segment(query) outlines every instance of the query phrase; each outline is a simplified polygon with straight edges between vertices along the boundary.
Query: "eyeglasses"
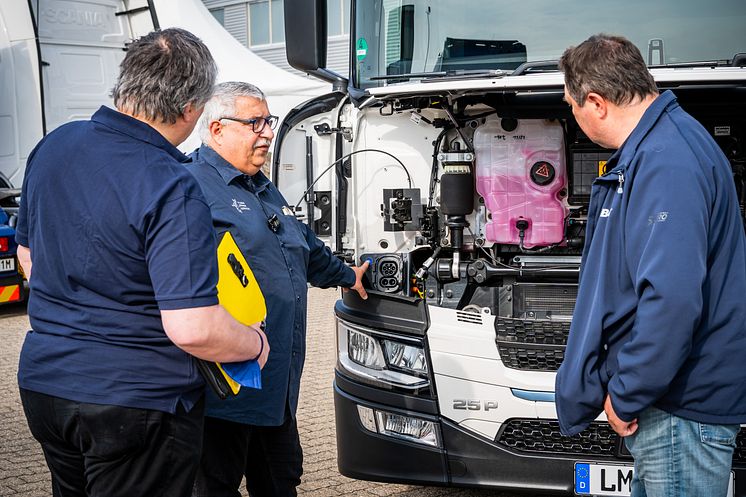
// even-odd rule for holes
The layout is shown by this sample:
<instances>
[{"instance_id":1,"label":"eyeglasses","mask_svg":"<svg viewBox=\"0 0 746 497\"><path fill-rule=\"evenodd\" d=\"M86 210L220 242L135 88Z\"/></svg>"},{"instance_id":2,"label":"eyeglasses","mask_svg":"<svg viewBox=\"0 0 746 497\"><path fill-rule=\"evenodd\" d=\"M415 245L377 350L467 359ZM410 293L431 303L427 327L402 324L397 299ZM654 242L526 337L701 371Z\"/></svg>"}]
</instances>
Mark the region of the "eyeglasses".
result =
<instances>
[{"instance_id":1,"label":"eyeglasses","mask_svg":"<svg viewBox=\"0 0 746 497\"><path fill-rule=\"evenodd\" d=\"M269 116L250 119L244 119L233 117L222 117L217 120L229 120L233 121L238 122L245 125L250 125L254 133L261 133L264 129L266 125L269 125L270 129L274 130L278 122L279 117L271 115Z\"/></svg>"}]
</instances>

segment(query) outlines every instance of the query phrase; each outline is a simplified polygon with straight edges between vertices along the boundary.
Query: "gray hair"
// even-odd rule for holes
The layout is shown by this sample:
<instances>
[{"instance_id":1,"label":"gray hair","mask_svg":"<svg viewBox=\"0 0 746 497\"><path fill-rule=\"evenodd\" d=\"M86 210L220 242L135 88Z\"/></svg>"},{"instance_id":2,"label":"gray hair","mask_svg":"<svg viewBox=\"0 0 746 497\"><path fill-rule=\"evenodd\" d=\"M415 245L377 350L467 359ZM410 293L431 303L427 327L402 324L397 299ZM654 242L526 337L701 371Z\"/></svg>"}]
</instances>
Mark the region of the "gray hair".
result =
<instances>
[{"instance_id":1,"label":"gray hair","mask_svg":"<svg viewBox=\"0 0 746 497\"><path fill-rule=\"evenodd\" d=\"M564 74L565 86L568 93L579 105L583 105L589 93L597 93L617 106L624 106L642 98L659 93L653 77L650 73L638 48L626 38L604 34L598 34L592 36L576 47L569 47L560 58L559 67Z\"/></svg>"},{"instance_id":2,"label":"gray hair","mask_svg":"<svg viewBox=\"0 0 746 497\"><path fill-rule=\"evenodd\" d=\"M154 31L128 44L126 56L120 65L120 74L111 94L118 109L137 115L143 116L152 121L160 120L164 123L173 124L183 113L188 103L200 107L210 98L217 74L217 67L208 49L201 40L188 31L177 28L171 28L160 31Z\"/></svg>"},{"instance_id":3,"label":"gray hair","mask_svg":"<svg viewBox=\"0 0 746 497\"><path fill-rule=\"evenodd\" d=\"M219 84L215 86L212 97L206 104L198 125L199 136L203 143L207 143L210 138L210 123L226 116L234 117L236 111L235 108L236 99L240 97L251 97L262 101L266 100L265 94L257 87L249 83L236 81L231 81Z\"/></svg>"}]
</instances>

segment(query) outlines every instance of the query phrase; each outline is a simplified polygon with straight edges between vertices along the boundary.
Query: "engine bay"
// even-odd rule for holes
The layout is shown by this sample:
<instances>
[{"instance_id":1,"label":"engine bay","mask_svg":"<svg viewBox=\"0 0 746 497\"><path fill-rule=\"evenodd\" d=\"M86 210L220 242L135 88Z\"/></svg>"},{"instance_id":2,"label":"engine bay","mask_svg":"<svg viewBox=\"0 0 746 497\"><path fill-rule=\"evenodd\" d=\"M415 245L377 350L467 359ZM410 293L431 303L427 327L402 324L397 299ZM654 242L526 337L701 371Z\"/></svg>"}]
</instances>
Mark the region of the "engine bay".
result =
<instances>
[{"instance_id":1,"label":"engine bay","mask_svg":"<svg viewBox=\"0 0 746 497\"><path fill-rule=\"evenodd\" d=\"M614 152L594 144L582 132L559 93L539 94L490 94L453 97L421 96L384 101L375 111L378 124L397 119L397 128L408 115L408 126L424 130L421 135L432 144L430 170L426 189L411 158L401 154L399 158L417 180L406 187L380 189L380 225L385 233L411 242L358 243L360 260L371 259L368 287L388 294L427 299L428 304L459 310L490 313L507 320L540 321L551 326L568 327L574 304L593 179L606 173L606 163ZM730 162L743 216L745 200L744 182L746 118L744 95L738 88L680 88L675 91L682 107L699 120L716 140ZM396 155L396 146L386 148ZM540 369L555 369L544 364Z\"/></svg>"}]
</instances>

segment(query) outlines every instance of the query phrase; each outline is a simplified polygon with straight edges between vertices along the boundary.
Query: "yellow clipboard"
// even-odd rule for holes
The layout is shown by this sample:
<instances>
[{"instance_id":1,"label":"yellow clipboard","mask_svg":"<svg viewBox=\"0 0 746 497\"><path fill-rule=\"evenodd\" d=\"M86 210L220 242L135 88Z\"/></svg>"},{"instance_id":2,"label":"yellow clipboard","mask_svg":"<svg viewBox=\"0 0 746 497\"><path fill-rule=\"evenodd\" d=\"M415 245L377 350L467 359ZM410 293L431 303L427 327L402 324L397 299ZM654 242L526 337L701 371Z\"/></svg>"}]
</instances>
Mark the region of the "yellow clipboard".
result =
<instances>
[{"instance_id":1,"label":"yellow clipboard","mask_svg":"<svg viewBox=\"0 0 746 497\"><path fill-rule=\"evenodd\" d=\"M266 303L258 283L252 271L230 232L225 232L218 246L217 252L218 268L218 280L217 289L219 302L235 319L243 324L248 325L263 321L266 317ZM220 364L216 363L234 395L240 391L240 385L227 374Z\"/></svg>"}]
</instances>

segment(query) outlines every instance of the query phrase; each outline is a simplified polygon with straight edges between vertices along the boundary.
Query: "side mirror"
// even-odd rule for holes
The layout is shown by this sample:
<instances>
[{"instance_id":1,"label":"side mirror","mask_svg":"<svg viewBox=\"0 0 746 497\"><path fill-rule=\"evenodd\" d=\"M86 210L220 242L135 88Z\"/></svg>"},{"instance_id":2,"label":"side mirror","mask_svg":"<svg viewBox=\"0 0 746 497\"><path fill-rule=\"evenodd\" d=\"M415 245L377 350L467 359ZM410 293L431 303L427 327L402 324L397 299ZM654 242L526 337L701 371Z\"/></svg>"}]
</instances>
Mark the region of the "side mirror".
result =
<instances>
[{"instance_id":1,"label":"side mirror","mask_svg":"<svg viewBox=\"0 0 746 497\"><path fill-rule=\"evenodd\" d=\"M327 0L284 0L285 38L287 60L293 68L333 83L335 87L346 88L347 80L341 76L326 68L327 42Z\"/></svg>"}]
</instances>

